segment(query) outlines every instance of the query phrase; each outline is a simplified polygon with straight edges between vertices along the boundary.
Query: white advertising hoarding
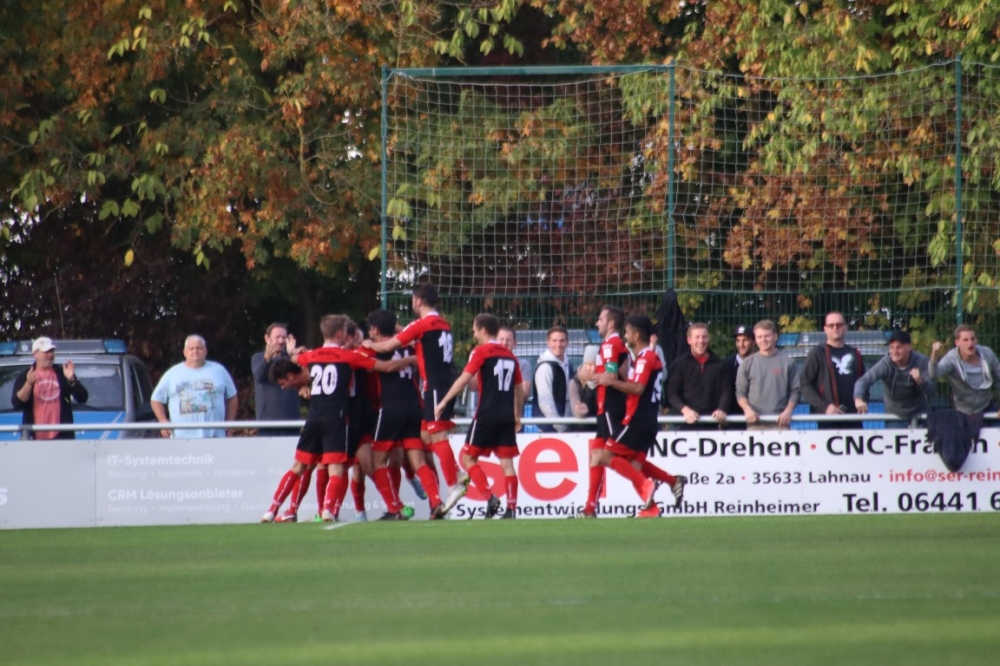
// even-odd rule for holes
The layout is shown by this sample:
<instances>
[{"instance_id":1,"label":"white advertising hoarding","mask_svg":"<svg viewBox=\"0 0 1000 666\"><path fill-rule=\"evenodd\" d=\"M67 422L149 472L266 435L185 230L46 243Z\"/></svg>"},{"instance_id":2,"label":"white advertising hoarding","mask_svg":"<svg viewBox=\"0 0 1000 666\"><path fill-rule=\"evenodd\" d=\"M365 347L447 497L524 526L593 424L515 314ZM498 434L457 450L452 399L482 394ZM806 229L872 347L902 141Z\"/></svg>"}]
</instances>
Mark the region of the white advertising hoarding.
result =
<instances>
[{"instance_id":1,"label":"white advertising hoarding","mask_svg":"<svg viewBox=\"0 0 1000 666\"><path fill-rule=\"evenodd\" d=\"M950 474L924 440L925 431L908 429L747 431L737 430L662 431L650 455L650 461L671 473L689 477L684 503L675 509L668 489L662 488L657 496L666 516L786 515L1000 511L1000 428L985 429L962 471ZM279 480L293 460L295 437L261 438L20 442L0 442L0 528L240 523L258 521L269 504ZM571 516L585 504L588 481L588 433L520 434L518 518L559 518ZM638 509L638 497L628 482L609 469L599 514L604 517L632 517ZM482 517L486 500L473 488L449 516L450 520ZM504 475L495 459L481 459L481 466L505 505ZM366 502L370 519L385 510L373 483L367 483ZM416 506L417 518L426 518L429 510L404 481L401 499ZM310 489L299 513L303 521L316 514L315 489ZM353 501L349 493L341 517L346 521L354 518ZM451 440L457 454L462 444L462 435Z\"/></svg>"}]
</instances>

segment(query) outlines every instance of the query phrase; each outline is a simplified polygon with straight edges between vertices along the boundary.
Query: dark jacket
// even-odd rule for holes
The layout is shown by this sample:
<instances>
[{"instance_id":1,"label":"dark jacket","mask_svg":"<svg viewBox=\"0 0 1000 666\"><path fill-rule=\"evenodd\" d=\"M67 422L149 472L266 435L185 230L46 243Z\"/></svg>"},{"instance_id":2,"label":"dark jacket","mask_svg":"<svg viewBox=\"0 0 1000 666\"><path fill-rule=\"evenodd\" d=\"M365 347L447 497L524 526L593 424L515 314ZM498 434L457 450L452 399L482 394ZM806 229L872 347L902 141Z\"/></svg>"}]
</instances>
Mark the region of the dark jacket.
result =
<instances>
[{"instance_id":1,"label":"dark jacket","mask_svg":"<svg viewBox=\"0 0 1000 666\"><path fill-rule=\"evenodd\" d=\"M729 413L731 396L734 392L734 378L726 362L709 350L707 362L703 365L689 352L673 361L669 367L666 390L668 403L672 411L680 414L683 407L687 406L697 411L699 415L709 415L717 409Z\"/></svg>"},{"instance_id":2,"label":"dark jacket","mask_svg":"<svg viewBox=\"0 0 1000 666\"><path fill-rule=\"evenodd\" d=\"M839 395L834 376L835 370L828 345L824 343L811 349L803 365L800 376L801 400L809 404L811 413L824 414L828 405L832 404L842 407L845 413L856 413L852 390L844 395ZM857 364L856 379L864 375L865 369L862 357L859 351L850 345L845 345L844 349L850 351L854 356Z\"/></svg>"},{"instance_id":3,"label":"dark jacket","mask_svg":"<svg viewBox=\"0 0 1000 666\"><path fill-rule=\"evenodd\" d=\"M982 414L971 415L960 412L954 409L949 409L930 413L928 417L927 441L933 444L934 451L938 453L947 468L953 472L960 470L979 437L983 421Z\"/></svg>"},{"instance_id":4,"label":"dark jacket","mask_svg":"<svg viewBox=\"0 0 1000 666\"><path fill-rule=\"evenodd\" d=\"M66 379L61 364L54 364L53 368L59 385L60 393L60 424L73 424L72 401L74 399L81 404L85 404L89 397L88 391L78 379L71 386ZM34 425L33 402L33 395L26 401L21 401L17 394L26 385L28 371L36 366L32 364L17 376L14 382L11 400L13 408L22 410L22 423L26 425ZM75 434L72 430L57 433L56 439L75 439ZM34 438L33 432L30 438Z\"/></svg>"}]
</instances>

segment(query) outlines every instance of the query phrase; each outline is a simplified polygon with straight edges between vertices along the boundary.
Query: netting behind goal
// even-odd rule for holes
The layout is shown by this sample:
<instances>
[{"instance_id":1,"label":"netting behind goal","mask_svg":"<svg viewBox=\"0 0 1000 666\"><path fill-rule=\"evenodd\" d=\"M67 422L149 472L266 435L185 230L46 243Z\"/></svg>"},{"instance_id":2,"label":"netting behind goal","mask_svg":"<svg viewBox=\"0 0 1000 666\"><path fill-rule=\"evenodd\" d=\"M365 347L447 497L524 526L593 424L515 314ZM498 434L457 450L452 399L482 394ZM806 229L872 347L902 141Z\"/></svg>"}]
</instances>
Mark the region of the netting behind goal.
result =
<instances>
[{"instance_id":1,"label":"netting behind goal","mask_svg":"<svg viewBox=\"0 0 1000 666\"><path fill-rule=\"evenodd\" d=\"M764 318L779 320L785 330L819 330L825 311L844 310L855 329L909 328L927 341L942 336L961 318L982 327L980 338L995 338L1000 259L1000 170L995 142L1000 116L999 70L981 65L950 63L882 76L797 80L739 77L669 66L649 67L391 71L385 81L384 300L401 304L415 280L432 279L445 297L443 308L470 314L487 309L520 328L586 327L606 302L653 314L666 287L677 290L689 320L705 320L718 332Z\"/></svg>"}]
</instances>

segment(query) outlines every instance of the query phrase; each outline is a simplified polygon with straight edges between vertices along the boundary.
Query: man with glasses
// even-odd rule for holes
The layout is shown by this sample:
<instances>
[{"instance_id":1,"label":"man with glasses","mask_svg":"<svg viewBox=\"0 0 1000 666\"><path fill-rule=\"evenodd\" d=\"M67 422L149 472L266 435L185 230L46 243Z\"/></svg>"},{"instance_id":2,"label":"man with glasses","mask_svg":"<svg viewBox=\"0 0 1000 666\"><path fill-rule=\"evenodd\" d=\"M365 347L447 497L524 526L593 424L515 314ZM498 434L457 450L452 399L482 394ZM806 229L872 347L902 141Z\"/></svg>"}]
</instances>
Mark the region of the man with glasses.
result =
<instances>
[{"instance_id":1,"label":"man with glasses","mask_svg":"<svg viewBox=\"0 0 1000 666\"><path fill-rule=\"evenodd\" d=\"M801 399L809 404L811 413L829 415L858 413L853 399L855 383L865 372L862 356L857 349L845 343L847 331L845 318L842 313L834 311L826 314L824 326L827 340L811 349L801 370ZM830 423L830 427L840 427L839 423Z\"/></svg>"}]
</instances>

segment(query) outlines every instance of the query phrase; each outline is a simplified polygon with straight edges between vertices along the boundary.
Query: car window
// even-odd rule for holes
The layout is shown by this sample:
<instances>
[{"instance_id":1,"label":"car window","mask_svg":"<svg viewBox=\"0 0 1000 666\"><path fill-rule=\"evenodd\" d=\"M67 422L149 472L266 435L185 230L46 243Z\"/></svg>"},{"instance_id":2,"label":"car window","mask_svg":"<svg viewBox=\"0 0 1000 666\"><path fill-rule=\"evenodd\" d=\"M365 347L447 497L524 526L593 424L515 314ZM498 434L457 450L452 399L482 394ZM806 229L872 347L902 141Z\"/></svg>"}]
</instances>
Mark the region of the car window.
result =
<instances>
[{"instance_id":1,"label":"car window","mask_svg":"<svg viewBox=\"0 0 1000 666\"><path fill-rule=\"evenodd\" d=\"M11 402L13 390L14 381L17 376L26 366L22 365L20 366L4 366L0 367L0 413L7 413L15 411Z\"/></svg>"}]
</instances>

